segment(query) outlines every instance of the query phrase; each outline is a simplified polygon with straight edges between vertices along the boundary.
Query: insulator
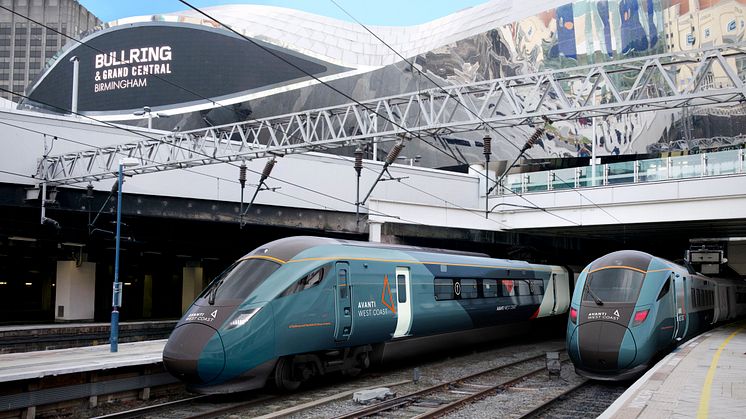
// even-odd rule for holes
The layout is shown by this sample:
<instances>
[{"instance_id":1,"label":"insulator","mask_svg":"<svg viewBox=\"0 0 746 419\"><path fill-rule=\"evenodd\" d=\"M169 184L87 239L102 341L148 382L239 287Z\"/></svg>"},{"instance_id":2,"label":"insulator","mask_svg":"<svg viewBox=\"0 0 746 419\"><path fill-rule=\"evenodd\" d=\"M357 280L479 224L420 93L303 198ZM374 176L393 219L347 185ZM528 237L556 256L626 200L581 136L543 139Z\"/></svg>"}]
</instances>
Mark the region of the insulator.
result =
<instances>
[{"instance_id":1,"label":"insulator","mask_svg":"<svg viewBox=\"0 0 746 419\"><path fill-rule=\"evenodd\" d=\"M542 127L537 129L534 133L528 140L524 146L524 150L526 150L532 147L544 133L546 129Z\"/></svg>"},{"instance_id":2,"label":"insulator","mask_svg":"<svg viewBox=\"0 0 746 419\"><path fill-rule=\"evenodd\" d=\"M239 181L241 185L241 189L245 187L246 180L247 166L243 163L242 163L239 169L240 169L239 174Z\"/></svg>"},{"instance_id":3,"label":"insulator","mask_svg":"<svg viewBox=\"0 0 746 419\"><path fill-rule=\"evenodd\" d=\"M487 159L488 159L491 154L491 143L492 139L489 135L485 135L483 139L484 152L483 153Z\"/></svg>"},{"instance_id":4,"label":"insulator","mask_svg":"<svg viewBox=\"0 0 746 419\"><path fill-rule=\"evenodd\" d=\"M397 158L401 151L404 147L404 143L397 143L390 151L386 158L385 162L389 165L393 163Z\"/></svg>"},{"instance_id":5,"label":"insulator","mask_svg":"<svg viewBox=\"0 0 746 419\"><path fill-rule=\"evenodd\" d=\"M354 167L358 175L359 176L363 167L363 151L362 149L358 147L355 151L354 153L355 159Z\"/></svg>"},{"instance_id":6,"label":"insulator","mask_svg":"<svg viewBox=\"0 0 746 419\"><path fill-rule=\"evenodd\" d=\"M267 162L263 170L261 177L260 183L267 179L270 175L273 168L276 163L276 159L272 159Z\"/></svg>"}]
</instances>

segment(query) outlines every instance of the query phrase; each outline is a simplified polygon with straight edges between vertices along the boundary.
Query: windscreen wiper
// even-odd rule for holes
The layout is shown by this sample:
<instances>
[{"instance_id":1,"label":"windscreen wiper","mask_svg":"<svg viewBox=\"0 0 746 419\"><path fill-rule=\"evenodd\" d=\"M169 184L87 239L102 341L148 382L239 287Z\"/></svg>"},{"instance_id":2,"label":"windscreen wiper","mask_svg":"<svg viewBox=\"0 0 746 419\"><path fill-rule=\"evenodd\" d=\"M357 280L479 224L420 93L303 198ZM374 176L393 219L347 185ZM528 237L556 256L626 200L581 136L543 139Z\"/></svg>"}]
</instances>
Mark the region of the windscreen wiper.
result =
<instances>
[{"instance_id":1,"label":"windscreen wiper","mask_svg":"<svg viewBox=\"0 0 746 419\"><path fill-rule=\"evenodd\" d=\"M222 279L216 283L210 291L208 299L208 303L211 305L214 305L217 291L218 288L222 285L223 279Z\"/></svg>"},{"instance_id":2,"label":"windscreen wiper","mask_svg":"<svg viewBox=\"0 0 746 419\"><path fill-rule=\"evenodd\" d=\"M597 305L602 306L604 303L592 290L589 286L587 289L588 294L590 294L594 300Z\"/></svg>"}]
</instances>

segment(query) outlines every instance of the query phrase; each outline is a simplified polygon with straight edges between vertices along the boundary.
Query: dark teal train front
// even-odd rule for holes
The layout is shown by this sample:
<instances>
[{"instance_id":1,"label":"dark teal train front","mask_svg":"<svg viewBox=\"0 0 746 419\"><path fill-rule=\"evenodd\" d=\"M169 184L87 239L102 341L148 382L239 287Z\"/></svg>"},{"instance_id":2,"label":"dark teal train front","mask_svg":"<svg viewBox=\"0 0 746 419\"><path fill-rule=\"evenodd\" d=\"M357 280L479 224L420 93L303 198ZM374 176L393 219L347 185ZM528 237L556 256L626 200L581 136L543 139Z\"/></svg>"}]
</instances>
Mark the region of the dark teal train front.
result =
<instances>
[{"instance_id":1,"label":"dark teal train front","mask_svg":"<svg viewBox=\"0 0 746 419\"><path fill-rule=\"evenodd\" d=\"M578 373L587 377L600 380L624 380L634 378L642 373L660 356L668 352L682 342L694 337L714 324L746 314L746 285L738 281L709 278L668 261L642 252L626 250L611 253L596 260L582 271L575 285L567 328L567 346L569 355Z\"/></svg>"},{"instance_id":2,"label":"dark teal train front","mask_svg":"<svg viewBox=\"0 0 746 419\"><path fill-rule=\"evenodd\" d=\"M400 353L416 353L425 345L432 348L444 342L459 342L464 344L503 337L523 329L528 320L565 313L569 305L569 273L563 267L489 258L478 254L313 237L294 237L275 241L256 249L238 261L212 282L193 304L175 328L164 349L164 363L169 371L196 391L214 393L263 387L269 378L280 388L293 389L311 377L337 371L349 374L359 373L371 363L394 354L392 347Z\"/></svg>"}]
</instances>

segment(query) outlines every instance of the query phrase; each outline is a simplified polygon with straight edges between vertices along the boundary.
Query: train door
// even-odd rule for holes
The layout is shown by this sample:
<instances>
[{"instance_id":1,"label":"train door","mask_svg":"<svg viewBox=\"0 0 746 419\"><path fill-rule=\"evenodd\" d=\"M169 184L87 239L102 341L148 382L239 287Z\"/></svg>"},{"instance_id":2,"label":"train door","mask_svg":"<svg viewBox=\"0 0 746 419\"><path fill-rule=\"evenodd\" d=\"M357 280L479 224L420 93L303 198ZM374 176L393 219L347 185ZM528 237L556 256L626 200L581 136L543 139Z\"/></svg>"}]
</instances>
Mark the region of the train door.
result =
<instances>
[{"instance_id":1,"label":"train door","mask_svg":"<svg viewBox=\"0 0 746 419\"><path fill-rule=\"evenodd\" d=\"M351 287L349 279L349 264L346 262L338 262L336 265L337 280L335 288L336 290L336 314L335 341L344 341L349 339L351 333L352 321L351 296Z\"/></svg>"},{"instance_id":2,"label":"train door","mask_svg":"<svg viewBox=\"0 0 746 419\"><path fill-rule=\"evenodd\" d=\"M396 267L396 279L397 319L397 323L393 338L407 336L410 332L412 321L412 298L410 276L409 268L405 267Z\"/></svg>"},{"instance_id":3,"label":"train door","mask_svg":"<svg viewBox=\"0 0 746 419\"><path fill-rule=\"evenodd\" d=\"M674 305L676 314L674 332L674 338L678 341L683 339L686 333L687 326L686 307L687 296L686 295L686 277L682 277L681 275L675 274L673 283L674 285L674 292L673 294L675 301Z\"/></svg>"}]
</instances>

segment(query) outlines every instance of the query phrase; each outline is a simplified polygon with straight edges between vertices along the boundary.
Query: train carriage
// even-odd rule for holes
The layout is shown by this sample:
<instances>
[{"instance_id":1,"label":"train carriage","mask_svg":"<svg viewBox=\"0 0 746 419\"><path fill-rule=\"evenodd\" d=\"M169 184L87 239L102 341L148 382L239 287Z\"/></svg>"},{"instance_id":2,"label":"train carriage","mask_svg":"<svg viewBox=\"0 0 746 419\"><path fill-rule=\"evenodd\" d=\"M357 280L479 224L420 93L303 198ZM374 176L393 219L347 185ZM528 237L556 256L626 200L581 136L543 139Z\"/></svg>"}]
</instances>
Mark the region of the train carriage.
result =
<instances>
[{"instance_id":1,"label":"train carriage","mask_svg":"<svg viewBox=\"0 0 746 419\"><path fill-rule=\"evenodd\" d=\"M639 376L659 357L674 348L680 343L696 336L716 323L734 319L746 314L746 285L741 281L711 278L693 272L672 262L638 251L625 250L611 253L594 261L582 271L575 285L567 327L567 342L568 352L579 374L596 380L626 380Z\"/></svg>"},{"instance_id":2,"label":"train carriage","mask_svg":"<svg viewBox=\"0 0 746 419\"><path fill-rule=\"evenodd\" d=\"M228 392L261 387L270 379L280 388L293 389L311 377L337 371L354 374L376 362L404 354L416 354L445 342L465 344L504 337L525 330L525 324L532 319L566 313L570 297L570 274L564 267L490 258L481 254L359 242L313 237L293 237L272 242L249 253L211 283L192 305L177 325L164 350L164 362L168 370L196 391L207 393Z\"/></svg>"}]
</instances>

